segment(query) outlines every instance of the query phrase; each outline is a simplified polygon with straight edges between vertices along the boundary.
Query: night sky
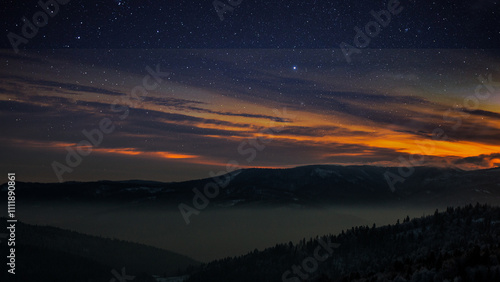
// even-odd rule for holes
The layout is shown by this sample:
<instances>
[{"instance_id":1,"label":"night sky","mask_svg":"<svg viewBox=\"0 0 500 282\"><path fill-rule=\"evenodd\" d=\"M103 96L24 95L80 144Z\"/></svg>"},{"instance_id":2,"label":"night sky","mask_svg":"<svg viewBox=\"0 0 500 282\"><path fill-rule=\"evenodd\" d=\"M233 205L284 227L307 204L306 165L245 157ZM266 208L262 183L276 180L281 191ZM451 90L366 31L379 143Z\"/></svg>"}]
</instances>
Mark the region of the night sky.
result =
<instances>
[{"instance_id":1,"label":"night sky","mask_svg":"<svg viewBox=\"0 0 500 282\"><path fill-rule=\"evenodd\" d=\"M386 1L249 1L221 1L215 6L231 9L218 14L212 1L182 2L159 4L155 1L70 1L44 17L49 20L28 38L23 33L23 16L30 21L41 9L34 0L24 1L4 1L0 19L3 32L0 54L1 171L15 172L20 180L50 182L63 180L136 179L178 181L211 176L210 172L224 171L229 161L243 168L252 167L284 168L312 164L353 164L400 166L403 159L426 165L476 169L500 166L500 51L499 1L392 1L392 9ZM103 135L94 145L85 133L98 131ZM373 36L356 37L358 29L368 34L370 21L381 29L370 28ZM374 15L396 11L378 25ZM79 154L77 164L67 161L68 152ZM12 41L19 50L14 52Z\"/></svg>"}]
</instances>

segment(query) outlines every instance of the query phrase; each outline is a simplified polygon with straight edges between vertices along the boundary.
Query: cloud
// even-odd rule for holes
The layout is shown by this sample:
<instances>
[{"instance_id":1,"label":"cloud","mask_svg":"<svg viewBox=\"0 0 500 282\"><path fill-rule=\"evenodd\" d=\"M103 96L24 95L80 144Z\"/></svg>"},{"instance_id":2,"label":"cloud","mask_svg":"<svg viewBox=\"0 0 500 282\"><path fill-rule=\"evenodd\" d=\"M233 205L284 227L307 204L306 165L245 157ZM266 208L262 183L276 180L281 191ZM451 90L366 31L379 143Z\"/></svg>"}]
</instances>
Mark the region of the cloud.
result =
<instances>
[{"instance_id":1,"label":"cloud","mask_svg":"<svg viewBox=\"0 0 500 282\"><path fill-rule=\"evenodd\" d=\"M35 87L41 89L52 91L56 91L67 90L63 93L70 94L75 94L79 95L85 93L92 93L108 95L115 96L120 96L125 94L123 93L103 88L88 86L76 83L66 83L41 79L31 79L31 78L12 75L1 75L5 79L10 79L16 81L22 85L30 84Z\"/></svg>"},{"instance_id":2,"label":"cloud","mask_svg":"<svg viewBox=\"0 0 500 282\"><path fill-rule=\"evenodd\" d=\"M486 117L497 119L500 119L500 113L493 112L484 110L472 110L462 109L463 112L474 115Z\"/></svg>"},{"instance_id":3,"label":"cloud","mask_svg":"<svg viewBox=\"0 0 500 282\"><path fill-rule=\"evenodd\" d=\"M459 159L454 161L454 164L459 165L465 165L466 167L473 168L479 168L477 169L485 168L489 168L493 167L500 166L500 153L494 153L488 155L484 154L476 156Z\"/></svg>"},{"instance_id":4,"label":"cloud","mask_svg":"<svg viewBox=\"0 0 500 282\"><path fill-rule=\"evenodd\" d=\"M161 58L169 64L161 70L171 72L170 78L129 109L129 115L122 121L119 113L112 111L110 104L129 93L127 87L144 76L144 69L134 54L128 54L132 61L123 62L100 55L107 65L96 62L95 76L89 75L85 79L78 75L91 66L74 63L79 59L68 57L32 62L36 70L47 69L49 73L16 70L16 75L4 73L0 86L0 114L2 131L10 134L3 142L16 153L38 150L46 163L40 161L32 166L50 165L47 149L64 159L65 145L77 143L85 138L81 131L98 128L100 119L109 117L116 128L112 134L107 134L91 159L111 165L115 159L144 158L143 162L166 160L173 167L178 159L184 164L222 165L233 159L246 166L281 167L315 163L399 165L398 157L408 158L419 151L416 141L432 141L436 149L425 153L425 165L456 166L471 168L487 167L499 162L494 154L500 151L500 113L494 111L496 100L482 103L476 111L460 111L460 127L454 119L444 119L443 115L454 106L452 102L478 84L475 70L456 60L465 54L439 54L433 51L388 51L379 57L365 59L375 64L354 65L332 62L332 58L317 50L294 55L293 51L279 52L230 50L222 52L211 50L182 53L178 56L169 56L173 51L155 53L159 57L149 56L150 60ZM261 136L271 139L251 163L245 162L249 155L241 154L240 145L250 149L249 140L257 140ZM296 117L289 118L273 113L273 108L284 108ZM263 129L278 126L284 128L271 136L260 133ZM438 128L444 132L446 140L432 140L433 131ZM133 174L140 170L133 161L125 171ZM16 163L13 152L5 163ZM63 68L69 69L66 74L54 75ZM447 94L441 90L445 85L450 86ZM226 52L240 54L228 58ZM292 70L290 65L298 65L298 70ZM23 167L22 160L17 160L18 167ZM100 71L107 74L104 81ZM492 58L482 59L478 65ZM396 62L395 56L403 59ZM31 142L40 142L40 147ZM445 61L444 65L435 63Z\"/></svg>"},{"instance_id":5,"label":"cloud","mask_svg":"<svg viewBox=\"0 0 500 282\"><path fill-rule=\"evenodd\" d=\"M203 102L196 101L184 99L175 98L167 97L145 97L144 102L151 102L157 105L169 107L182 111L213 114L224 116L232 116L250 118L255 118L266 119L279 122L290 122L290 120L284 119L279 117L267 115L263 115L248 113L237 113L225 111L217 111L199 107L194 105L203 105L209 107L210 104Z\"/></svg>"},{"instance_id":6,"label":"cloud","mask_svg":"<svg viewBox=\"0 0 500 282\"><path fill-rule=\"evenodd\" d=\"M0 112L12 112L17 114L32 113L32 114L47 113L51 111L53 109L50 107L45 107L37 105L31 103L27 103L15 101L7 101L3 100L5 101L0 101Z\"/></svg>"}]
</instances>

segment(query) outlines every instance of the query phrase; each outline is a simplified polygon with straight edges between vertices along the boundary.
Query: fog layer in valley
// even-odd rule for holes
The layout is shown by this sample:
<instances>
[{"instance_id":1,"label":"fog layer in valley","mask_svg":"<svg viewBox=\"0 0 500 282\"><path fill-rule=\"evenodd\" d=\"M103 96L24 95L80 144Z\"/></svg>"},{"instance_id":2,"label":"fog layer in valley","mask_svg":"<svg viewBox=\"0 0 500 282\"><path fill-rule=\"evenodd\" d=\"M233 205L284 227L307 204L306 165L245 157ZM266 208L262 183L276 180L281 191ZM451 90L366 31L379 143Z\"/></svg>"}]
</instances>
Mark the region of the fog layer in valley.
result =
<instances>
[{"instance_id":1,"label":"fog layer in valley","mask_svg":"<svg viewBox=\"0 0 500 282\"><path fill-rule=\"evenodd\" d=\"M387 207L369 208L337 207L309 209L285 207L267 208L255 208L207 209L196 215L191 216L191 223L187 226L179 211L171 208L135 206L116 204L96 205L78 204L43 203L39 204L20 205L18 208L19 220L33 224L55 226L88 234L114 238L141 243L173 251L203 262L230 256L242 255L257 248L261 250L279 243L296 242L301 239L327 234L335 234L354 226L367 225L371 227L373 223L377 225L394 224L398 218L402 220L407 215L415 217L432 214L436 208L419 208Z\"/></svg>"}]
</instances>

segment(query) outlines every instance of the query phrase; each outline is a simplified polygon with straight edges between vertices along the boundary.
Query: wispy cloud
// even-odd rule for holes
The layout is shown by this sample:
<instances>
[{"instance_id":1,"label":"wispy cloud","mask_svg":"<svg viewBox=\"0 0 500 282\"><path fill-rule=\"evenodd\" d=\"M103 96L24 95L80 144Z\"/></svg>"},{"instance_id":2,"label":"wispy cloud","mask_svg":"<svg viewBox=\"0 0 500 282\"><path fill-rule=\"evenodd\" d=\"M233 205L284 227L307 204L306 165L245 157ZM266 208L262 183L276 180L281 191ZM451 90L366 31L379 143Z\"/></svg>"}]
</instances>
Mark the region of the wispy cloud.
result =
<instances>
[{"instance_id":1,"label":"wispy cloud","mask_svg":"<svg viewBox=\"0 0 500 282\"><path fill-rule=\"evenodd\" d=\"M10 136L2 139L11 152L38 151L44 156L64 153L65 146L73 146L84 138L81 131L96 128L103 117L110 118L117 129L94 151L99 159L106 160L116 157L172 162L204 166L224 166L227 161L240 157L238 146L246 140L274 139L252 166L283 167L315 163L397 165L397 156L422 153L415 142L432 141L435 150L426 152L425 165L456 166L470 169L497 166L500 149L500 99L495 96L471 111L457 105L466 95L470 95L478 84L477 73L494 60L488 53L474 55L475 65L466 65L455 60L464 56L460 51L428 51L424 54L404 50L382 53L366 65L350 66L333 61L329 51L305 51L301 53L251 50L228 50L239 54L230 60L216 51L196 51L188 60L175 56L165 70L171 73L168 80L131 107L127 118L121 121L119 113L113 111L111 105L129 94L135 82L141 81L143 74L134 73L132 62L125 62L122 70L111 70L105 65L71 65L76 59L68 55L59 61L32 56L30 63L33 69L46 69L47 73L30 71L11 73L0 71L0 107L1 129ZM277 115L272 109L285 107L296 117L288 118ZM271 134L263 130L272 126L284 126L283 130ZM433 131L441 129L446 138L433 140ZM285 66L283 62L300 65L296 70ZM450 118L443 118L449 109L454 109ZM82 75L90 69L95 69L92 75ZM5 54L4 59L17 61ZM395 61L395 57L405 60Z\"/></svg>"}]
</instances>

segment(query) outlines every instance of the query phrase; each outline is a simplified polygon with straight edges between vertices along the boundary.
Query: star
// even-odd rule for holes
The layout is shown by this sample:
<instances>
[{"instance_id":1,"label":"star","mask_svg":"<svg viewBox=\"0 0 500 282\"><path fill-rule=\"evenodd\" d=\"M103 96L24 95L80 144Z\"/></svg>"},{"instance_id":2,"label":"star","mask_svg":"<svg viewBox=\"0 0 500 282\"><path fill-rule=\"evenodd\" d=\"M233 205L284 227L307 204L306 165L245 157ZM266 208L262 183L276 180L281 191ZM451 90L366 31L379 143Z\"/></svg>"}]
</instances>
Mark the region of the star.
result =
<instances>
[{"instance_id":1,"label":"star","mask_svg":"<svg viewBox=\"0 0 500 282\"><path fill-rule=\"evenodd\" d=\"M293 70L297 70L297 66L293 66Z\"/></svg>"}]
</instances>

